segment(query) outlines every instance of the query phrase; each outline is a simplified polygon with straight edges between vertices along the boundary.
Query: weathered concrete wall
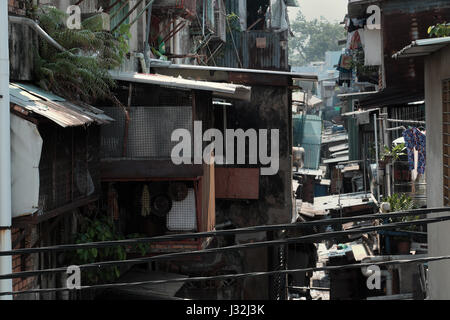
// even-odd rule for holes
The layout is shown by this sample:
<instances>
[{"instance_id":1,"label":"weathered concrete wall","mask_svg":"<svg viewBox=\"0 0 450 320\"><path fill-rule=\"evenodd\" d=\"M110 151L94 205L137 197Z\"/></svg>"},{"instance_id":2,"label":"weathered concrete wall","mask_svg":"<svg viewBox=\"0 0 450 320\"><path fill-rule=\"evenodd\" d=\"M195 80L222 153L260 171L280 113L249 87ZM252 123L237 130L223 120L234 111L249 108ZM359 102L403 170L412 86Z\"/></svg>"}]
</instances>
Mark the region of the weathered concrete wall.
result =
<instances>
[{"instance_id":1,"label":"weathered concrete wall","mask_svg":"<svg viewBox=\"0 0 450 320\"><path fill-rule=\"evenodd\" d=\"M265 224L291 223L292 219L292 161L291 157L292 141L292 135L288 102L288 89L283 87L274 87L252 86L252 102L236 102L234 106L227 114L228 119L227 124L229 129L236 129L240 128L244 130L251 129L279 129L279 170L276 175L259 177L259 200L224 200L218 199L216 205L217 218L218 222L230 220L237 226L244 227Z\"/></svg>"},{"instance_id":2,"label":"weathered concrete wall","mask_svg":"<svg viewBox=\"0 0 450 320\"><path fill-rule=\"evenodd\" d=\"M10 79L14 81L29 81L33 80L33 75L35 51L37 49L38 42L36 33L29 26L21 24L13 24L9 23L9 46L10 68Z\"/></svg>"},{"instance_id":3,"label":"weathered concrete wall","mask_svg":"<svg viewBox=\"0 0 450 320\"><path fill-rule=\"evenodd\" d=\"M443 207L443 137L442 132L443 128L442 123L442 80L450 78L450 46L426 58L425 67L425 83L427 142L426 150L427 154L426 174L427 188L427 201L428 207ZM450 261L430 262L430 294L432 299L450 299ZM450 222L441 222L436 224L432 224L428 226L428 233L429 255L432 256L450 255Z\"/></svg>"},{"instance_id":4,"label":"weathered concrete wall","mask_svg":"<svg viewBox=\"0 0 450 320\"><path fill-rule=\"evenodd\" d=\"M292 116L290 112L289 92L286 87L252 86L252 95L251 102L235 102L233 107L227 111L227 128L232 129L265 129L279 129L279 170L276 175L259 177L259 200L232 200L216 199L216 220L218 224L229 220L237 227L244 227L268 224L292 223L293 208L292 195ZM269 252L267 248L262 249L242 251L243 272L273 270L273 266L269 266ZM245 279L243 286L243 294L246 299L269 299L269 277L264 277ZM247 235L248 240L237 239L240 243L257 239L261 241L266 239L266 234Z\"/></svg>"}]
</instances>

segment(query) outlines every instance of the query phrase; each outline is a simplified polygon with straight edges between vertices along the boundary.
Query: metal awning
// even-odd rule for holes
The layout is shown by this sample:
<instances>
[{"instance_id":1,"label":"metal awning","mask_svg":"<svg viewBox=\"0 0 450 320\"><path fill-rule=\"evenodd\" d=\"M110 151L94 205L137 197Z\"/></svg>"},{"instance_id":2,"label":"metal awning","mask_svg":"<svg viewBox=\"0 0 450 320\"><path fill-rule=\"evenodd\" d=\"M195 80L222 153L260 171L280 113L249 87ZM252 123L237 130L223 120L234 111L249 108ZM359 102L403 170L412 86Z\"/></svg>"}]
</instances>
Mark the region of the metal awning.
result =
<instances>
[{"instance_id":1,"label":"metal awning","mask_svg":"<svg viewBox=\"0 0 450 320\"><path fill-rule=\"evenodd\" d=\"M335 163L344 162L349 160L349 156L348 155L346 156L339 157L327 159L326 158L323 162L324 164L328 164Z\"/></svg>"},{"instance_id":2,"label":"metal awning","mask_svg":"<svg viewBox=\"0 0 450 320\"><path fill-rule=\"evenodd\" d=\"M322 138L322 144L332 143L342 141L347 141L348 139L348 134L346 133L342 133L344 134L336 134L324 135Z\"/></svg>"},{"instance_id":3,"label":"metal awning","mask_svg":"<svg viewBox=\"0 0 450 320\"><path fill-rule=\"evenodd\" d=\"M339 94L336 96L340 98L355 97L359 97L374 94L378 93L378 91L368 91L366 92L355 92L349 93Z\"/></svg>"},{"instance_id":4,"label":"metal awning","mask_svg":"<svg viewBox=\"0 0 450 320\"><path fill-rule=\"evenodd\" d=\"M372 112L377 111L380 109L378 108L371 108L373 109L361 110L350 112L345 113L341 114L341 116L346 117L353 116L357 116L363 114Z\"/></svg>"},{"instance_id":5,"label":"metal awning","mask_svg":"<svg viewBox=\"0 0 450 320\"><path fill-rule=\"evenodd\" d=\"M114 80L157 85L178 89L186 89L206 91L211 91L215 97L227 98L250 101L251 95L251 88L246 86L226 83L192 80L179 77L174 77L157 74L147 74L128 72L121 72L111 71L110 74Z\"/></svg>"},{"instance_id":6,"label":"metal awning","mask_svg":"<svg viewBox=\"0 0 450 320\"><path fill-rule=\"evenodd\" d=\"M206 66L192 65L175 64L171 64L166 66L155 66L155 68L181 69L184 70L188 69L191 70L196 70L214 72L228 72L249 73L256 74L269 75L288 76L294 79L298 79L304 81L309 81L318 82L318 76L313 74L281 71L266 70L258 69L231 68L227 67Z\"/></svg>"},{"instance_id":7,"label":"metal awning","mask_svg":"<svg viewBox=\"0 0 450 320\"><path fill-rule=\"evenodd\" d=\"M376 93L359 100L359 105L363 108L376 107L378 108L386 106L392 106L404 104L421 100L424 100L424 94L423 89L419 90L415 88L397 88L386 88Z\"/></svg>"},{"instance_id":8,"label":"metal awning","mask_svg":"<svg viewBox=\"0 0 450 320\"><path fill-rule=\"evenodd\" d=\"M441 37L443 38L422 39L414 41L412 43L393 55L392 58L396 59L401 58L411 58L421 56L426 56L431 54L445 47L450 44L450 37Z\"/></svg>"},{"instance_id":9,"label":"metal awning","mask_svg":"<svg viewBox=\"0 0 450 320\"><path fill-rule=\"evenodd\" d=\"M10 83L9 87L10 97L10 101L13 106L18 112L29 112L38 114L50 120L63 127L73 127L87 125L94 123L99 124L106 124L115 120L108 116L101 110L87 104L80 102L73 103L68 101L63 98L41 89L33 85L18 83ZM21 109L17 110L17 106Z\"/></svg>"}]
</instances>

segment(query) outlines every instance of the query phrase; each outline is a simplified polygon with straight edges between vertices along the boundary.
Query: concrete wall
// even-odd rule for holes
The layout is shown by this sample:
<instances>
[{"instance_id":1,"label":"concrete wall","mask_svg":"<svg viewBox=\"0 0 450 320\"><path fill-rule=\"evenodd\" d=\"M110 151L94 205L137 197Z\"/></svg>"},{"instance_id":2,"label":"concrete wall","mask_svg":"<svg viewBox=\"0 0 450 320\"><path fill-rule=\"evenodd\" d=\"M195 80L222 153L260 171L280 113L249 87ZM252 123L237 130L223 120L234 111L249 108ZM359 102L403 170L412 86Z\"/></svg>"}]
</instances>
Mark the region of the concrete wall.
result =
<instances>
[{"instance_id":1,"label":"concrete wall","mask_svg":"<svg viewBox=\"0 0 450 320\"><path fill-rule=\"evenodd\" d=\"M256 129L279 129L279 172L275 175L259 177L259 200L226 200L218 199L216 205L218 223L230 220L237 226L244 227L266 224L290 223L292 219L292 161L291 157L292 141L292 133L291 118L288 105L288 89L283 87L252 86L252 102L236 102L232 109L227 114L227 125L229 129L235 129L242 128L244 131L251 128Z\"/></svg>"},{"instance_id":2,"label":"concrete wall","mask_svg":"<svg viewBox=\"0 0 450 320\"><path fill-rule=\"evenodd\" d=\"M427 154L426 174L427 186L427 195L428 207L439 207L443 206L443 151L442 120L442 80L450 78L450 46L426 58L425 67L425 90L426 102L427 146L426 150ZM432 299L450 299L450 261L446 261L430 263L429 281L430 295ZM433 256L450 255L450 222L442 222L429 225L428 230L429 255Z\"/></svg>"}]
</instances>

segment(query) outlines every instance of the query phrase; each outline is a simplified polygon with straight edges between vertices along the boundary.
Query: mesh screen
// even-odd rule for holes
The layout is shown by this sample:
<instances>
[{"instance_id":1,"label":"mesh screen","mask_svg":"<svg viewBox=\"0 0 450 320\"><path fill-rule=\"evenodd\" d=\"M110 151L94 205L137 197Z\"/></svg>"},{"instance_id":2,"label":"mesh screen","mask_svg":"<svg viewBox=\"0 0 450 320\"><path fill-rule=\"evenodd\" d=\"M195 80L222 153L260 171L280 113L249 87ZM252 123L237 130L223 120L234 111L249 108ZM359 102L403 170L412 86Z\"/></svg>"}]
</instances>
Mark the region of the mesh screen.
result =
<instances>
[{"instance_id":1,"label":"mesh screen","mask_svg":"<svg viewBox=\"0 0 450 320\"><path fill-rule=\"evenodd\" d=\"M182 201L173 201L172 209L168 214L166 218L167 224L167 229L171 231L197 231L196 211L195 198L195 194L194 189L189 189L187 197Z\"/></svg>"},{"instance_id":2,"label":"mesh screen","mask_svg":"<svg viewBox=\"0 0 450 320\"><path fill-rule=\"evenodd\" d=\"M171 141L172 132L177 129L186 129L192 133L192 106L166 106L164 107L131 107L126 153L127 154L123 155L123 149L126 124L125 116L122 110L118 108L105 108L105 113L116 120L114 124L102 127L102 156L105 158L113 158L122 157L140 159L170 159L171 152L173 148L177 143Z\"/></svg>"}]
</instances>

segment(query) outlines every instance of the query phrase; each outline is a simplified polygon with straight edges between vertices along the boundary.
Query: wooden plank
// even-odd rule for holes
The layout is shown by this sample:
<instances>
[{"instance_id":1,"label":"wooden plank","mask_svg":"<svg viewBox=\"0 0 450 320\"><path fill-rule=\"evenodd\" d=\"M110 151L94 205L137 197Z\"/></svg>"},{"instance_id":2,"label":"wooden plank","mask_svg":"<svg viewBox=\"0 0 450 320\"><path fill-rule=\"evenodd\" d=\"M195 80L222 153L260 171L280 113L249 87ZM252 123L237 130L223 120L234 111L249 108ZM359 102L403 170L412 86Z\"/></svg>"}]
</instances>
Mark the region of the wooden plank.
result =
<instances>
[{"instance_id":1,"label":"wooden plank","mask_svg":"<svg viewBox=\"0 0 450 320\"><path fill-rule=\"evenodd\" d=\"M292 85L292 80L290 76L281 75L263 74L251 73L241 72L243 73L235 72L229 72L229 82L236 84L249 85L249 86L256 85L279 86L287 87Z\"/></svg>"},{"instance_id":2,"label":"wooden plank","mask_svg":"<svg viewBox=\"0 0 450 320\"><path fill-rule=\"evenodd\" d=\"M259 186L260 168L219 168L215 167L215 187L216 199L259 199Z\"/></svg>"},{"instance_id":3,"label":"wooden plank","mask_svg":"<svg viewBox=\"0 0 450 320\"><path fill-rule=\"evenodd\" d=\"M104 181L143 181L150 180L154 178L196 178L203 175L203 169L202 165L174 165L171 160L103 160L101 163L101 179Z\"/></svg>"}]
</instances>

